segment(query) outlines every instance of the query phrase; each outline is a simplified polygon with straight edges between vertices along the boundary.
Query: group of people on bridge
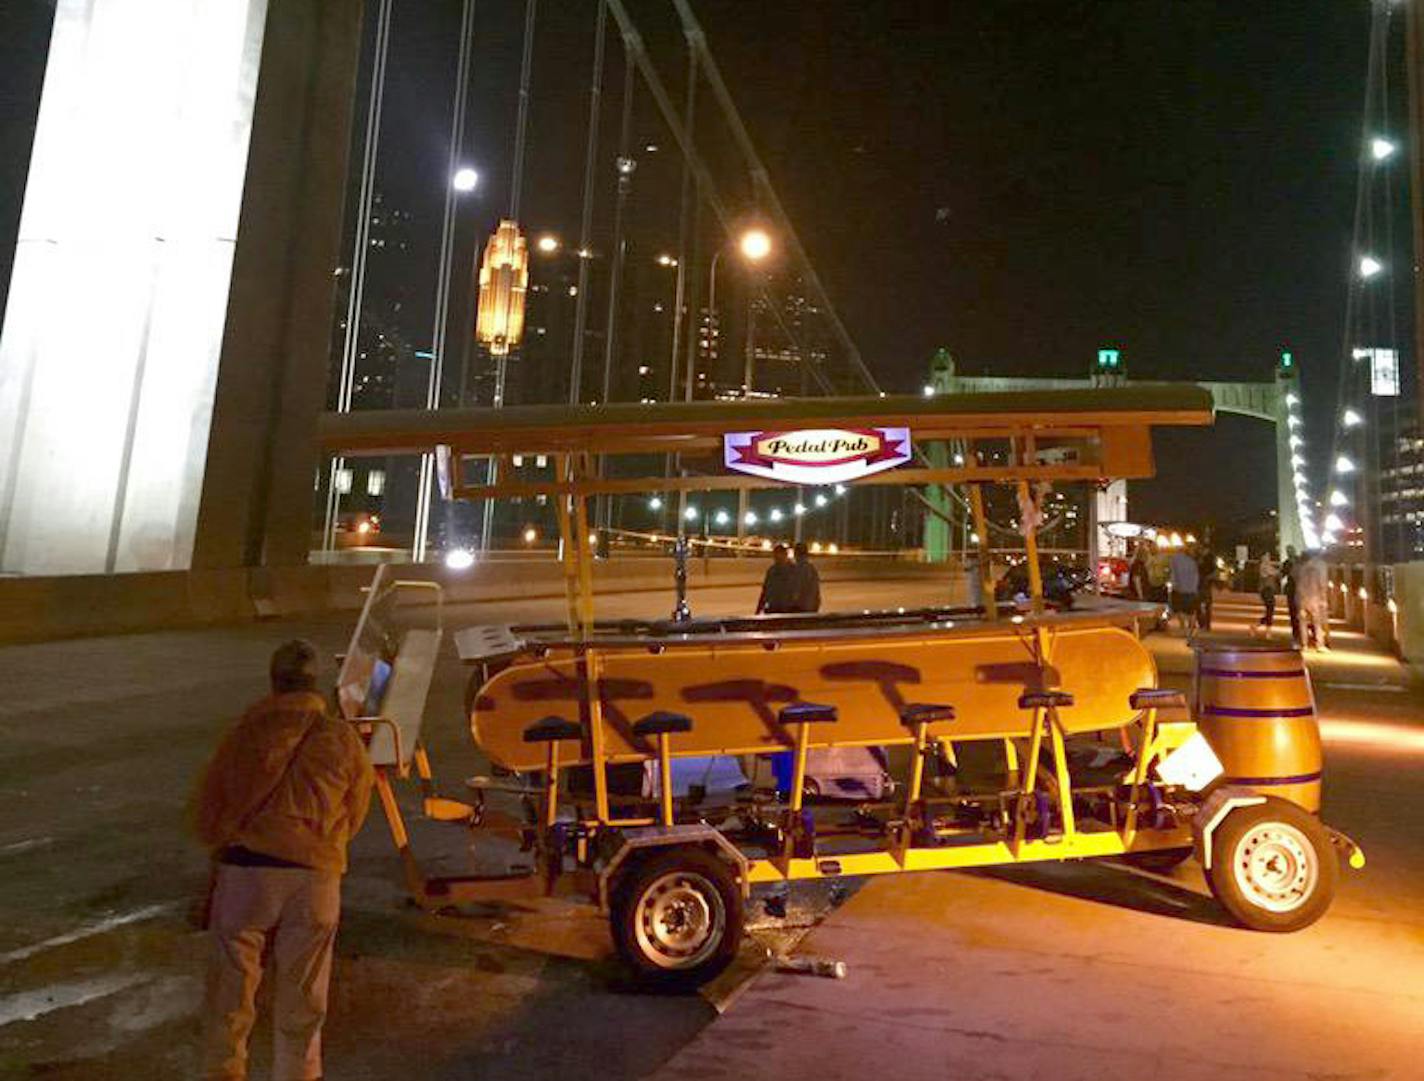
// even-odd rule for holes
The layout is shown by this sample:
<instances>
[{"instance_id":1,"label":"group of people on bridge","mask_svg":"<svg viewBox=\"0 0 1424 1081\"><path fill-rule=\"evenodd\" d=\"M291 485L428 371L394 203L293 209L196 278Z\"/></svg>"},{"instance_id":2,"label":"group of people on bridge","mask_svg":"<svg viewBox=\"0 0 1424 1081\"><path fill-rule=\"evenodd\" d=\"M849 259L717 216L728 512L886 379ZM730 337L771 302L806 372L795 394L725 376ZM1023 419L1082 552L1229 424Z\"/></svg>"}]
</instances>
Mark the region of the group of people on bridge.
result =
<instances>
[{"instance_id":1,"label":"group of people on bridge","mask_svg":"<svg viewBox=\"0 0 1424 1081\"><path fill-rule=\"evenodd\" d=\"M821 611L821 596L819 572L810 560L808 545L799 541L791 548L784 544L777 544L773 550L773 562L766 572L756 608L756 614L811 613Z\"/></svg>"},{"instance_id":2,"label":"group of people on bridge","mask_svg":"<svg viewBox=\"0 0 1424 1081\"><path fill-rule=\"evenodd\" d=\"M1299 554L1293 546L1287 546L1285 561L1277 563L1269 551L1263 554L1258 565L1258 588L1264 611L1256 629L1256 634L1269 635L1272 629L1277 597L1283 594L1286 599L1292 638L1297 648L1311 647L1323 650L1330 649L1329 612L1329 574L1325 561L1318 551Z\"/></svg>"}]
</instances>

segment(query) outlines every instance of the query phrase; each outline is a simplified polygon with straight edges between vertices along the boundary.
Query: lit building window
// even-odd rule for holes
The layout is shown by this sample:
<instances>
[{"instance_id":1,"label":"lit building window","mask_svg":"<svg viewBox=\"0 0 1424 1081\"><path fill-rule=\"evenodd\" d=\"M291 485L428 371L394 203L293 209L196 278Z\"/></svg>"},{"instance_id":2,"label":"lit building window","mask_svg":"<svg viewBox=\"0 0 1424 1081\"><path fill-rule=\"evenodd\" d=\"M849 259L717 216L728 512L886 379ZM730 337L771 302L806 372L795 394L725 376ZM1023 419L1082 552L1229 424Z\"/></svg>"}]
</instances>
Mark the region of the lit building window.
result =
<instances>
[{"instance_id":1,"label":"lit building window","mask_svg":"<svg viewBox=\"0 0 1424 1081\"><path fill-rule=\"evenodd\" d=\"M335 476L335 487L337 492L344 495L351 493L353 482L353 471L347 468L337 469Z\"/></svg>"},{"instance_id":2,"label":"lit building window","mask_svg":"<svg viewBox=\"0 0 1424 1081\"><path fill-rule=\"evenodd\" d=\"M384 490L385 476L384 470L371 470L367 476L366 490L368 495L373 496L381 496Z\"/></svg>"}]
</instances>

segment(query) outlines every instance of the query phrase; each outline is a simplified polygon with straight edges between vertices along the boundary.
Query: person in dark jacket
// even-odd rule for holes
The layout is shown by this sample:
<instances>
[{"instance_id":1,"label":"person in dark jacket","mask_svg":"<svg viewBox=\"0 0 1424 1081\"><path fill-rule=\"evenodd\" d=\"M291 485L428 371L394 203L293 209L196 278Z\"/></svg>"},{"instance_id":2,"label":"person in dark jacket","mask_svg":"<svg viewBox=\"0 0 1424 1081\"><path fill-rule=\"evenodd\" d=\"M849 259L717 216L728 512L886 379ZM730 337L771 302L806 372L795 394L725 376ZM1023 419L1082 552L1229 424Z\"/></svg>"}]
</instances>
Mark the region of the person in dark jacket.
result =
<instances>
[{"instance_id":1,"label":"person in dark jacket","mask_svg":"<svg viewBox=\"0 0 1424 1081\"><path fill-rule=\"evenodd\" d=\"M801 610L797 607L801 583L796 567L791 561L791 551L785 544L778 544L773 550L773 562L766 572L756 610L757 614L791 613Z\"/></svg>"},{"instance_id":2,"label":"person in dark jacket","mask_svg":"<svg viewBox=\"0 0 1424 1081\"><path fill-rule=\"evenodd\" d=\"M797 595L797 611L810 613L819 612L821 607L821 594L819 572L810 560L808 546L799 540L794 547L795 560L794 566L799 584Z\"/></svg>"},{"instance_id":3,"label":"person in dark jacket","mask_svg":"<svg viewBox=\"0 0 1424 1081\"><path fill-rule=\"evenodd\" d=\"M1301 561L1294 546L1287 546L1286 558L1281 567L1281 575L1282 591L1286 597L1292 638L1297 648L1301 648L1302 642L1300 613L1297 597L1297 577Z\"/></svg>"},{"instance_id":4,"label":"person in dark jacket","mask_svg":"<svg viewBox=\"0 0 1424 1081\"><path fill-rule=\"evenodd\" d=\"M1199 577L1199 588L1197 596L1197 625L1200 630L1211 630L1213 605L1213 591L1217 581L1217 570L1216 557L1209 545L1204 543L1197 550Z\"/></svg>"}]
</instances>

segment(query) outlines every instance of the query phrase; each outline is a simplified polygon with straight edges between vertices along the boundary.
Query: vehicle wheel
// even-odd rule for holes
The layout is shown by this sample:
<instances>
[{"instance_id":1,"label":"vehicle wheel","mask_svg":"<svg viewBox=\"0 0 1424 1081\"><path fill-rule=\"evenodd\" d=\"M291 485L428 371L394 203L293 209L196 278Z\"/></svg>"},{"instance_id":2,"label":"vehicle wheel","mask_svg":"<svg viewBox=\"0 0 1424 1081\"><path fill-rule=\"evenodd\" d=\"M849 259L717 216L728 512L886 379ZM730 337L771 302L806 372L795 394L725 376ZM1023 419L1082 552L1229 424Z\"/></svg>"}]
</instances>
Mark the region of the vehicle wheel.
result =
<instances>
[{"instance_id":1,"label":"vehicle wheel","mask_svg":"<svg viewBox=\"0 0 1424 1081\"><path fill-rule=\"evenodd\" d=\"M1328 835L1318 819L1294 804L1269 796L1265 803L1234 809L1218 827L1213 837L1211 867L1205 875L1213 895L1239 923L1254 930L1288 932L1304 929L1322 916L1332 901L1338 877L1338 861Z\"/></svg>"},{"instance_id":2,"label":"vehicle wheel","mask_svg":"<svg viewBox=\"0 0 1424 1081\"><path fill-rule=\"evenodd\" d=\"M1194 850L1190 847L1126 853L1123 857L1124 862L1133 867L1159 874L1168 874L1192 856Z\"/></svg>"},{"instance_id":3,"label":"vehicle wheel","mask_svg":"<svg viewBox=\"0 0 1424 1081\"><path fill-rule=\"evenodd\" d=\"M743 901L734 872L723 860L705 850L683 847L658 853L639 862L620 882L612 902L610 920L615 946L639 982L666 988L694 988L721 972L736 955L743 933Z\"/></svg>"}]
</instances>

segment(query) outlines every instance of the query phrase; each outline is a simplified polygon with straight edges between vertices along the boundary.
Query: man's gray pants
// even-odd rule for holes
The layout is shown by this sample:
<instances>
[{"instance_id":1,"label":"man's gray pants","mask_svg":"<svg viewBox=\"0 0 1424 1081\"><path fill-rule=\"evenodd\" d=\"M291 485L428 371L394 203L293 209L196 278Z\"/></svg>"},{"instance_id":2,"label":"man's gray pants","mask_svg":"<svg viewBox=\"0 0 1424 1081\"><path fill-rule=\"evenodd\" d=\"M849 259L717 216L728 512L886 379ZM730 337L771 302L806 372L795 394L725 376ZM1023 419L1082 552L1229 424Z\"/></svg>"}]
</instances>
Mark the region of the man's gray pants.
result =
<instances>
[{"instance_id":1,"label":"man's gray pants","mask_svg":"<svg viewBox=\"0 0 1424 1081\"><path fill-rule=\"evenodd\" d=\"M340 914L340 875L334 872L292 868L249 867L220 864L210 915L212 949L205 999L204 1076L213 1081L243 1081L247 1075L247 1043L255 1018L255 997L261 978L264 953L270 944L275 982L273 1029L274 1044L273 1081L313 1081L321 1076L321 1030L326 1013L334 942Z\"/></svg>"}]
</instances>

